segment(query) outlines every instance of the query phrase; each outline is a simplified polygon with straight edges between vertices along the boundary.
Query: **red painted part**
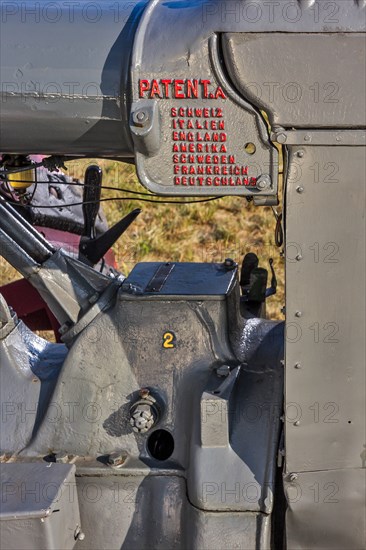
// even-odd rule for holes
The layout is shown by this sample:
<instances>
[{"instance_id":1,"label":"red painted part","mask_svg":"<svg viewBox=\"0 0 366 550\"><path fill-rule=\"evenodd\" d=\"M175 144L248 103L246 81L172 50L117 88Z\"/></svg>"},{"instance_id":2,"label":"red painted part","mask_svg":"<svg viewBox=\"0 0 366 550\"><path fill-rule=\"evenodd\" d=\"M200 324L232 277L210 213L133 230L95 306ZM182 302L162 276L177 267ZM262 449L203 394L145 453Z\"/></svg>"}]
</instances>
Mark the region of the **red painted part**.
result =
<instances>
[{"instance_id":1,"label":"red painted part","mask_svg":"<svg viewBox=\"0 0 366 550\"><path fill-rule=\"evenodd\" d=\"M75 256L78 256L78 251L80 239L79 235L50 228L44 227L35 226L36 229L52 244L57 248L61 247L66 251ZM118 269L115 257L113 251L109 250L104 257L106 264L116 269Z\"/></svg>"},{"instance_id":2,"label":"red painted part","mask_svg":"<svg viewBox=\"0 0 366 550\"><path fill-rule=\"evenodd\" d=\"M32 330L53 330L55 335L56 341L60 343L59 330L60 325L55 317L35 288L25 279L21 279L1 287L0 290L6 301L14 310L19 318Z\"/></svg>"}]
</instances>

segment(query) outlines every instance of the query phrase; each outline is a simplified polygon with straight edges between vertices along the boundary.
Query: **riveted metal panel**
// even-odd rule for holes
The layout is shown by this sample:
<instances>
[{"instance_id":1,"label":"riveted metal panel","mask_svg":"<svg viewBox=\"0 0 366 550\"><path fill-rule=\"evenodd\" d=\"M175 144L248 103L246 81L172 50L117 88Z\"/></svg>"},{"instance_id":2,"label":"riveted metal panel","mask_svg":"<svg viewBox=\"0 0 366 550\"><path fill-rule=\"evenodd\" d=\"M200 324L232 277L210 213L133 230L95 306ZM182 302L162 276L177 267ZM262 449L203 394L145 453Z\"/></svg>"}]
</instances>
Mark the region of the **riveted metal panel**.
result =
<instances>
[{"instance_id":1,"label":"riveted metal panel","mask_svg":"<svg viewBox=\"0 0 366 550\"><path fill-rule=\"evenodd\" d=\"M287 34L239 34L229 33L223 35L223 48L227 70L241 94L256 105L270 114L272 123L286 127L305 127L310 128L333 127L363 127L366 122L366 112L363 99L366 95L366 42L363 34L305 34L301 35ZM267 53L274 49L276 53L276 61Z\"/></svg>"},{"instance_id":2,"label":"riveted metal panel","mask_svg":"<svg viewBox=\"0 0 366 550\"><path fill-rule=\"evenodd\" d=\"M366 498L365 493L366 469L359 469L321 471L300 473L293 481L285 480L285 490L288 506L286 518L287 547L291 549L342 550L359 550L366 547L366 517L365 510Z\"/></svg>"},{"instance_id":3,"label":"riveted metal panel","mask_svg":"<svg viewBox=\"0 0 366 550\"><path fill-rule=\"evenodd\" d=\"M361 147L291 147L287 189L286 258L286 471L293 472L364 467L366 410L365 403L365 149Z\"/></svg>"}]
</instances>

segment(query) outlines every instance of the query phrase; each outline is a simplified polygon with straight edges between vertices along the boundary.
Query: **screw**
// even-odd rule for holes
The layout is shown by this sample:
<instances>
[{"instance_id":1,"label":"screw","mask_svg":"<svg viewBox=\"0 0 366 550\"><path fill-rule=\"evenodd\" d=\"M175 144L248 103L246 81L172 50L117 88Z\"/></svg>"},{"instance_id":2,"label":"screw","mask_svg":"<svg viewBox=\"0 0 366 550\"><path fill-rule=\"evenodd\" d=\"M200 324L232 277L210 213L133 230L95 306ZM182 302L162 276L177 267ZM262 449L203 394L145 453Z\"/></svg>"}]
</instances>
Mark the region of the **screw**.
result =
<instances>
[{"instance_id":1,"label":"screw","mask_svg":"<svg viewBox=\"0 0 366 550\"><path fill-rule=\"evenodd\" d=\"M295 314L296 317L300 318L302 316L302 312L300 311L296 311Z\"/></svg>"},{"instance_id":2,"label":"screw","mask_svg":"<svg viewBox=\"0 0 366 550\"><path fill-rule=\"evenodd\" d=\"M112 453L111 453L108 458L108 463L113 466L119 466L123 465L126 460L127 456L127 453L122 453L117 451Z\"/></svg>"},{"instance_id":3,"label":"screw","mask_svg":"<svg viewBox=\"0 0 366 550\"><path fill-rule=\"evenodd\" d=\"M296 481L298 478L298 474L294 473L291 473L289 476L289 480L292 482Z\"/></svg>"},{"instance_id":4,"label":"screw","mask_svg":"<svg viewBox=\"0 0 366 550\"><path fill-rule=\"evenodd\" d=\"M304 137L305 142L306 141L310 141L311 140L311 136L310 134L306 134Z\"/></svg>"},{"instance_id":5,"label":"screw","mask_svg":"<svg viewBox=\"0 0 366 550\"><path fill-rule=\"evenodd\" d=\"M146 125L149 121L149 117L147 112L141 109L134 112L132 118L135 125L138 126L142 127Z\"/></svg>"},{"instance_id":6,"label":"screw","mask_svg":"<svg viewBox=\"0 0 366 550\"><path fill-rule=\"evenodd\" d=\"M301 364L298 362L294 364L294 368L297 369L301 369Z\"/></svg>"},{"instance_id":7,"label":"screw","mask_svg":"<svg viewBox=\"0 0 366 550\"><path fill-rule=\"evenodd\" d=\"M297 193L302 194L304 191L304 187L300 186L299 185L296 189Z\"/></svg>"},{"instance_id":8,"label":"screw","mask_svg":"<svg viewBox=\"0 0 366 550\"><path fill-rule=\"evenodd\" d=\"M281 133L276 134L276 141L281 144L284 144L286 142L287 138L286 134L281 132Z\"/></svg>"},{"instance_id":9,"label":"screw","mask_svg":"<svg viewBox=\"0 0 366 550\"><path fill-rule=\"evenodd\" d=\"M295 258L297 261L301 261L302 259L302 255L301 254L297 254Z\"/></svg>"},{"instance_id":10,"label":"screw","mask_svg":"<svg viewBox=\"0 0 366 550\"><path fill-rule=\"evenodd\" d=\"M300 425L300 421L296 420L298 421L295 421L293 425L295 426L299 426Z\"/></svg>"},{"instance_id":11,"label":"screw","mask_svg":"<svg viewBox=\"0 0 366 550\"><path fill-rule=\"evenodd\" d=\"M297 154L296 152L297 157L302 158L304 157L304 151L300 150L301 151L297 151Z\"/></svg>"}]
</instances>

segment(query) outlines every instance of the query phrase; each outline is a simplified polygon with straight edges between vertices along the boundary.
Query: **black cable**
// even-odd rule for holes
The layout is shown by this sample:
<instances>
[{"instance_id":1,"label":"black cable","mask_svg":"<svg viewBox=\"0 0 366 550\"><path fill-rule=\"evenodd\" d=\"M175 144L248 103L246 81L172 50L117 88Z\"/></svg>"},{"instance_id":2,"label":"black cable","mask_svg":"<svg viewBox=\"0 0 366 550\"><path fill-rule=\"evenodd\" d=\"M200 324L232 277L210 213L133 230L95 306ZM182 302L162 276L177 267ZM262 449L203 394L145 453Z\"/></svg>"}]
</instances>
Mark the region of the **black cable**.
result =
<instances>
[{"instance_id":1,"label":"black cable","mask_svg":"<svg viewBox=\"0 0 366 550\"><path fill-rule=\"evenodd\" d=\"M38 208L55 208L60 209L60 208L76 206L88 204L93 204L101 202L114 201L126 201L137 200L143 202L147 202L161 204L174 204L178 205L185 204L193 204L213 201L224 198L220 196L218 197L211 197L211 198L188 201L156 200L140 198L136 199L132 199L128 197L119 197L103 198L97 201L91 201L71 203L65 204L61 203L56 205L32 205L31 203L23 204L21 202L11 201L7 200L8 203L17 206L29 207Z\"/></svg>"},{"instance_id":2,"label":"black cable","mask_svg":"<svg viewBox=\"0 0 366 550\"><path fill-rule=\"evenodd\" d=\"M60 184L65 185L70 185L84 187L92 187L80 182L73 182L51 181L21 180L14 180L13 178L12 182L19 182L27 184L54 185ZM142 192L130 190L125 188L106 186L102 185L100 188L102 189L128 193L132 194L152 197L156 196L151 193ZM4 179L4 184L9 182L5 179ZM0 180L1 178L1 171L0 173Z\"/></svg>"}]
</instances>

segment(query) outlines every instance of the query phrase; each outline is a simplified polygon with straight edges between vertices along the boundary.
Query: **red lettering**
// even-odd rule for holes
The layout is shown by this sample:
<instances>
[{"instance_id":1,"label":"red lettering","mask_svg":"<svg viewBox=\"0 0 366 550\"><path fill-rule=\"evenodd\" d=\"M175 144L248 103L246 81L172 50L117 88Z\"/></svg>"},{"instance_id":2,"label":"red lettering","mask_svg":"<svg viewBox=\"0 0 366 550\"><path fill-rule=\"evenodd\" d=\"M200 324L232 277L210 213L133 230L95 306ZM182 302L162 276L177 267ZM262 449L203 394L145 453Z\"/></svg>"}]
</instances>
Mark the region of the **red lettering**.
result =
<instances>
[{"instance_id":1,"label":"red lettering","mask_svg":"<svg viewBox=\"0 0 366 550\"><path fill-rule=\"evenodd\" d=\"M183 83L184 85L184 80L181 80L177 79L175 80L174 81L174 97L178 99L184 99L185 97L185 95L183 91L182 93Z\"/></svg>"},{"instance_id":2,"label":"red lettering","mask_svg":"<svg viewBox=\"0 0 366 550\"><path fill-rule=\"evenodd\" d=\"M198 98L198 80L196 79L192 80L194 81L188 80L187 81L187 98L191 98L193 97ZM190 116L188 113L187 116Z\"/></svg>"},{"instance_id":3,"label":"red lettering","mask_svg":"<svg viewBox=\"0 0 366 550\"><path fill-rule=\"evenodd\" d=\"M203 98L208 98L208 87L211 82L210 80L205 80L201 79L201 84L203 87Z\"/></svg>"},{"instance_id":4,"label":"red lettering","mask_svg":"<svg viewBox=\"0 0 366 550\"><path fill-rule=\"evenodd\" d=\"M160 98L162 97L161 94L159 85L157 80L154 79L152 82L150 94L150 98L155 98L153 97L157 96Z\"/></svg>"},{"instance_id":5,"label":"red lettering","mask_svg":"<svg viewBox=\"0 0 366 550\"><path fill-rule=\"evenodd\" d=\"M169 85L171 84L172 80L170 79L163 79L162 78L161 83L164 87L165 95L166 98L169 98Z\"/></svg>"},{"instance_id":6,"label":"red lettering","mask_svg":"<svg viewBox=\"0 0 366 550\"><path fill-rule=\"evenodd\" d=\"M139 80L139 97L142 98L144 97L144 93L150 89L150 85L149 80Z\"/></svg>"},{"instance_id":7,"label":"red lettering","mask_svg":"<svg viewBox=\"0 0 366 550\"><path fill-rule=\"evenodd\" d=\"M221 97L221 98L226 99L226 97L221 87L219 85L218 88L216 90L215 95L215 99L217 99Z\"/></svg>"}]
</instances>

